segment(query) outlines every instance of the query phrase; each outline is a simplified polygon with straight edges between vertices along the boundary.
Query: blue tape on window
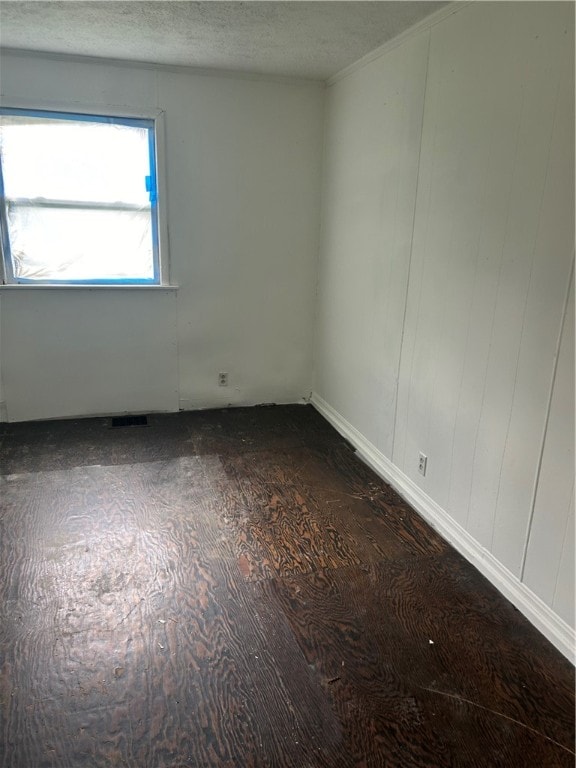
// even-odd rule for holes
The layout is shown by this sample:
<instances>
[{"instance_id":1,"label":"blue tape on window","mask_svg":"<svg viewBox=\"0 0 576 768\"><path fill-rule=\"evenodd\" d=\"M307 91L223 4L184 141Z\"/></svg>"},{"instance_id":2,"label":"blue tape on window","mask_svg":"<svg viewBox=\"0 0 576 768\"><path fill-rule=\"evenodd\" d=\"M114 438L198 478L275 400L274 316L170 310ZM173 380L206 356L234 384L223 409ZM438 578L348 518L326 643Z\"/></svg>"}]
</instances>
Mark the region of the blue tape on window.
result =
<instances>
[{"instance_id":1,"label":"blue tape on window","mask_svg":"<svg viewBox=\"0 0 576 768\"><path fill-rule=\"evenodd\" d=\"M152 176L145 176L145 188L149 195L150 202L153 203L157 202L157 194L156 187L153 180Z\"/></svg>"}]
</instances>

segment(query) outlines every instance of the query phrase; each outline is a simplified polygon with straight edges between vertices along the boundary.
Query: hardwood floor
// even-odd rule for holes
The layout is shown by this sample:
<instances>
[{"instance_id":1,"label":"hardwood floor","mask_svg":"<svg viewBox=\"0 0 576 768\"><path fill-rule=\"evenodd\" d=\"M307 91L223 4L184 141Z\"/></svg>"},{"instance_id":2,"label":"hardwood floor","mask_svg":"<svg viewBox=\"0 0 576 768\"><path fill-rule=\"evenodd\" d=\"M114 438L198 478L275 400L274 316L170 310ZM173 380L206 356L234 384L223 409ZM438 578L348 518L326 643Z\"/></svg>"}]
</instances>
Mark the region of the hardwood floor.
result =
<instances>
[{"instance_id":1,"label":"hardwood floor","mask_svg":"<svg viewBox=\"0 0 576 768\"><path fill-rule=\"evenodd\" d=\"M531 767L574 766L574 668L504 598L366 467L310 406L283 406L150 416L150 426L111 429L107 419L3 425L0 435L1 494L0 539L0 766L7 768L130 766L134 768L292 768Z\"/></svg>"}]
</instances>

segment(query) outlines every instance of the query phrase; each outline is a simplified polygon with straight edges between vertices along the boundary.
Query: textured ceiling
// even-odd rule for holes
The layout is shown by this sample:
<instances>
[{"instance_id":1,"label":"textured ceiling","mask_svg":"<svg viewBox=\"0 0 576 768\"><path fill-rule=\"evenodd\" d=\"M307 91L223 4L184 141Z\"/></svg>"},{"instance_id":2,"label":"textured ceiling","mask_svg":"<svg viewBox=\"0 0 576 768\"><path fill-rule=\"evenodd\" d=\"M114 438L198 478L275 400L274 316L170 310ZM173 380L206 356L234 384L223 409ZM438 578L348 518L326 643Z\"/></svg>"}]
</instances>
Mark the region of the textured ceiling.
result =
<instances>
[{"instance_id":1,"label":"textured ceiling","mask_svg":"<svg viewBox=\"0 0 576 768\"><path fill-rule=\"evenodd\" d=\"M0 0L0 46L11 48L168 64L320 79L326 79L444 5L446 2L307 2L301 0L290 2L173 2L166 0L143 2L137 1L35 2Z\"/></svg>"}]
</instances>

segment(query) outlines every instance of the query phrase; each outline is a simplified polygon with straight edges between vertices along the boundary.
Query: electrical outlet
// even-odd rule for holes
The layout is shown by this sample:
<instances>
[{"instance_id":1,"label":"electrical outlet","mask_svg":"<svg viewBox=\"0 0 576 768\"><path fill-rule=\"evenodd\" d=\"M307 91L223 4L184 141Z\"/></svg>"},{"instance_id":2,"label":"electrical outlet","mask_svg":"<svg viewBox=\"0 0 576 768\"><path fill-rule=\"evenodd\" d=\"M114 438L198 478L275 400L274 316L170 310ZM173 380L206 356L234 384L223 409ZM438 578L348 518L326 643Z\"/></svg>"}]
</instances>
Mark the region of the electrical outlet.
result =
<instances>
[{"instance_id":1,"label":"electrical outlet","mask_svg":"<svg viewBox=\"0 0 576 768\"><path fill-rule=\"evenodd\" d=\"M226 372L220 372L218 375L218 382L219 386L225 387L228 386L228 373Z\"/></svg>"},{"instance_id":2,"label":"electrical outlet","mask_svg":"<svg viewBox=\"0 0 576 768\"><path fill-rule=\"evenodd\" d=\"M426 475L427 463L427 456L421 452L419 454L418 468L418 472L424 476Z\"/></svg>"}]
</instances>

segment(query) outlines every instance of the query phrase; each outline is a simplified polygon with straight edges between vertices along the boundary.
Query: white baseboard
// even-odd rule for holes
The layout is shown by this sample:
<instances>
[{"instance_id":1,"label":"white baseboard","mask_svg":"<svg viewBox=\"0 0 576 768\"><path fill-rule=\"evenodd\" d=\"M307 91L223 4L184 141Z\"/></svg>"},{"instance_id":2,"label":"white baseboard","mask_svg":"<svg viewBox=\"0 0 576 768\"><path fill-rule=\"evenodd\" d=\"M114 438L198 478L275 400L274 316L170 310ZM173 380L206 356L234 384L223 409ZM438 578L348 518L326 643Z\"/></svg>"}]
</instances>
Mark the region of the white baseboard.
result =
<instances>
[{"instance_id":1,"label":"white baseboard","mask_svg":"<svg viewBox=\"0 0 576 768\"><path fill-rule=\"evenodd\" d=\"M473 565L508 599L512 602L549 641L574 664L575 658L575 644L576 636L574 630L534 593L484 548L441 507L386 457L351 424L317 394L312 393L311 403L357 450L362 459L381 477L395 489L411 506L461 554Z\"/></svg>"}]
</instances>

